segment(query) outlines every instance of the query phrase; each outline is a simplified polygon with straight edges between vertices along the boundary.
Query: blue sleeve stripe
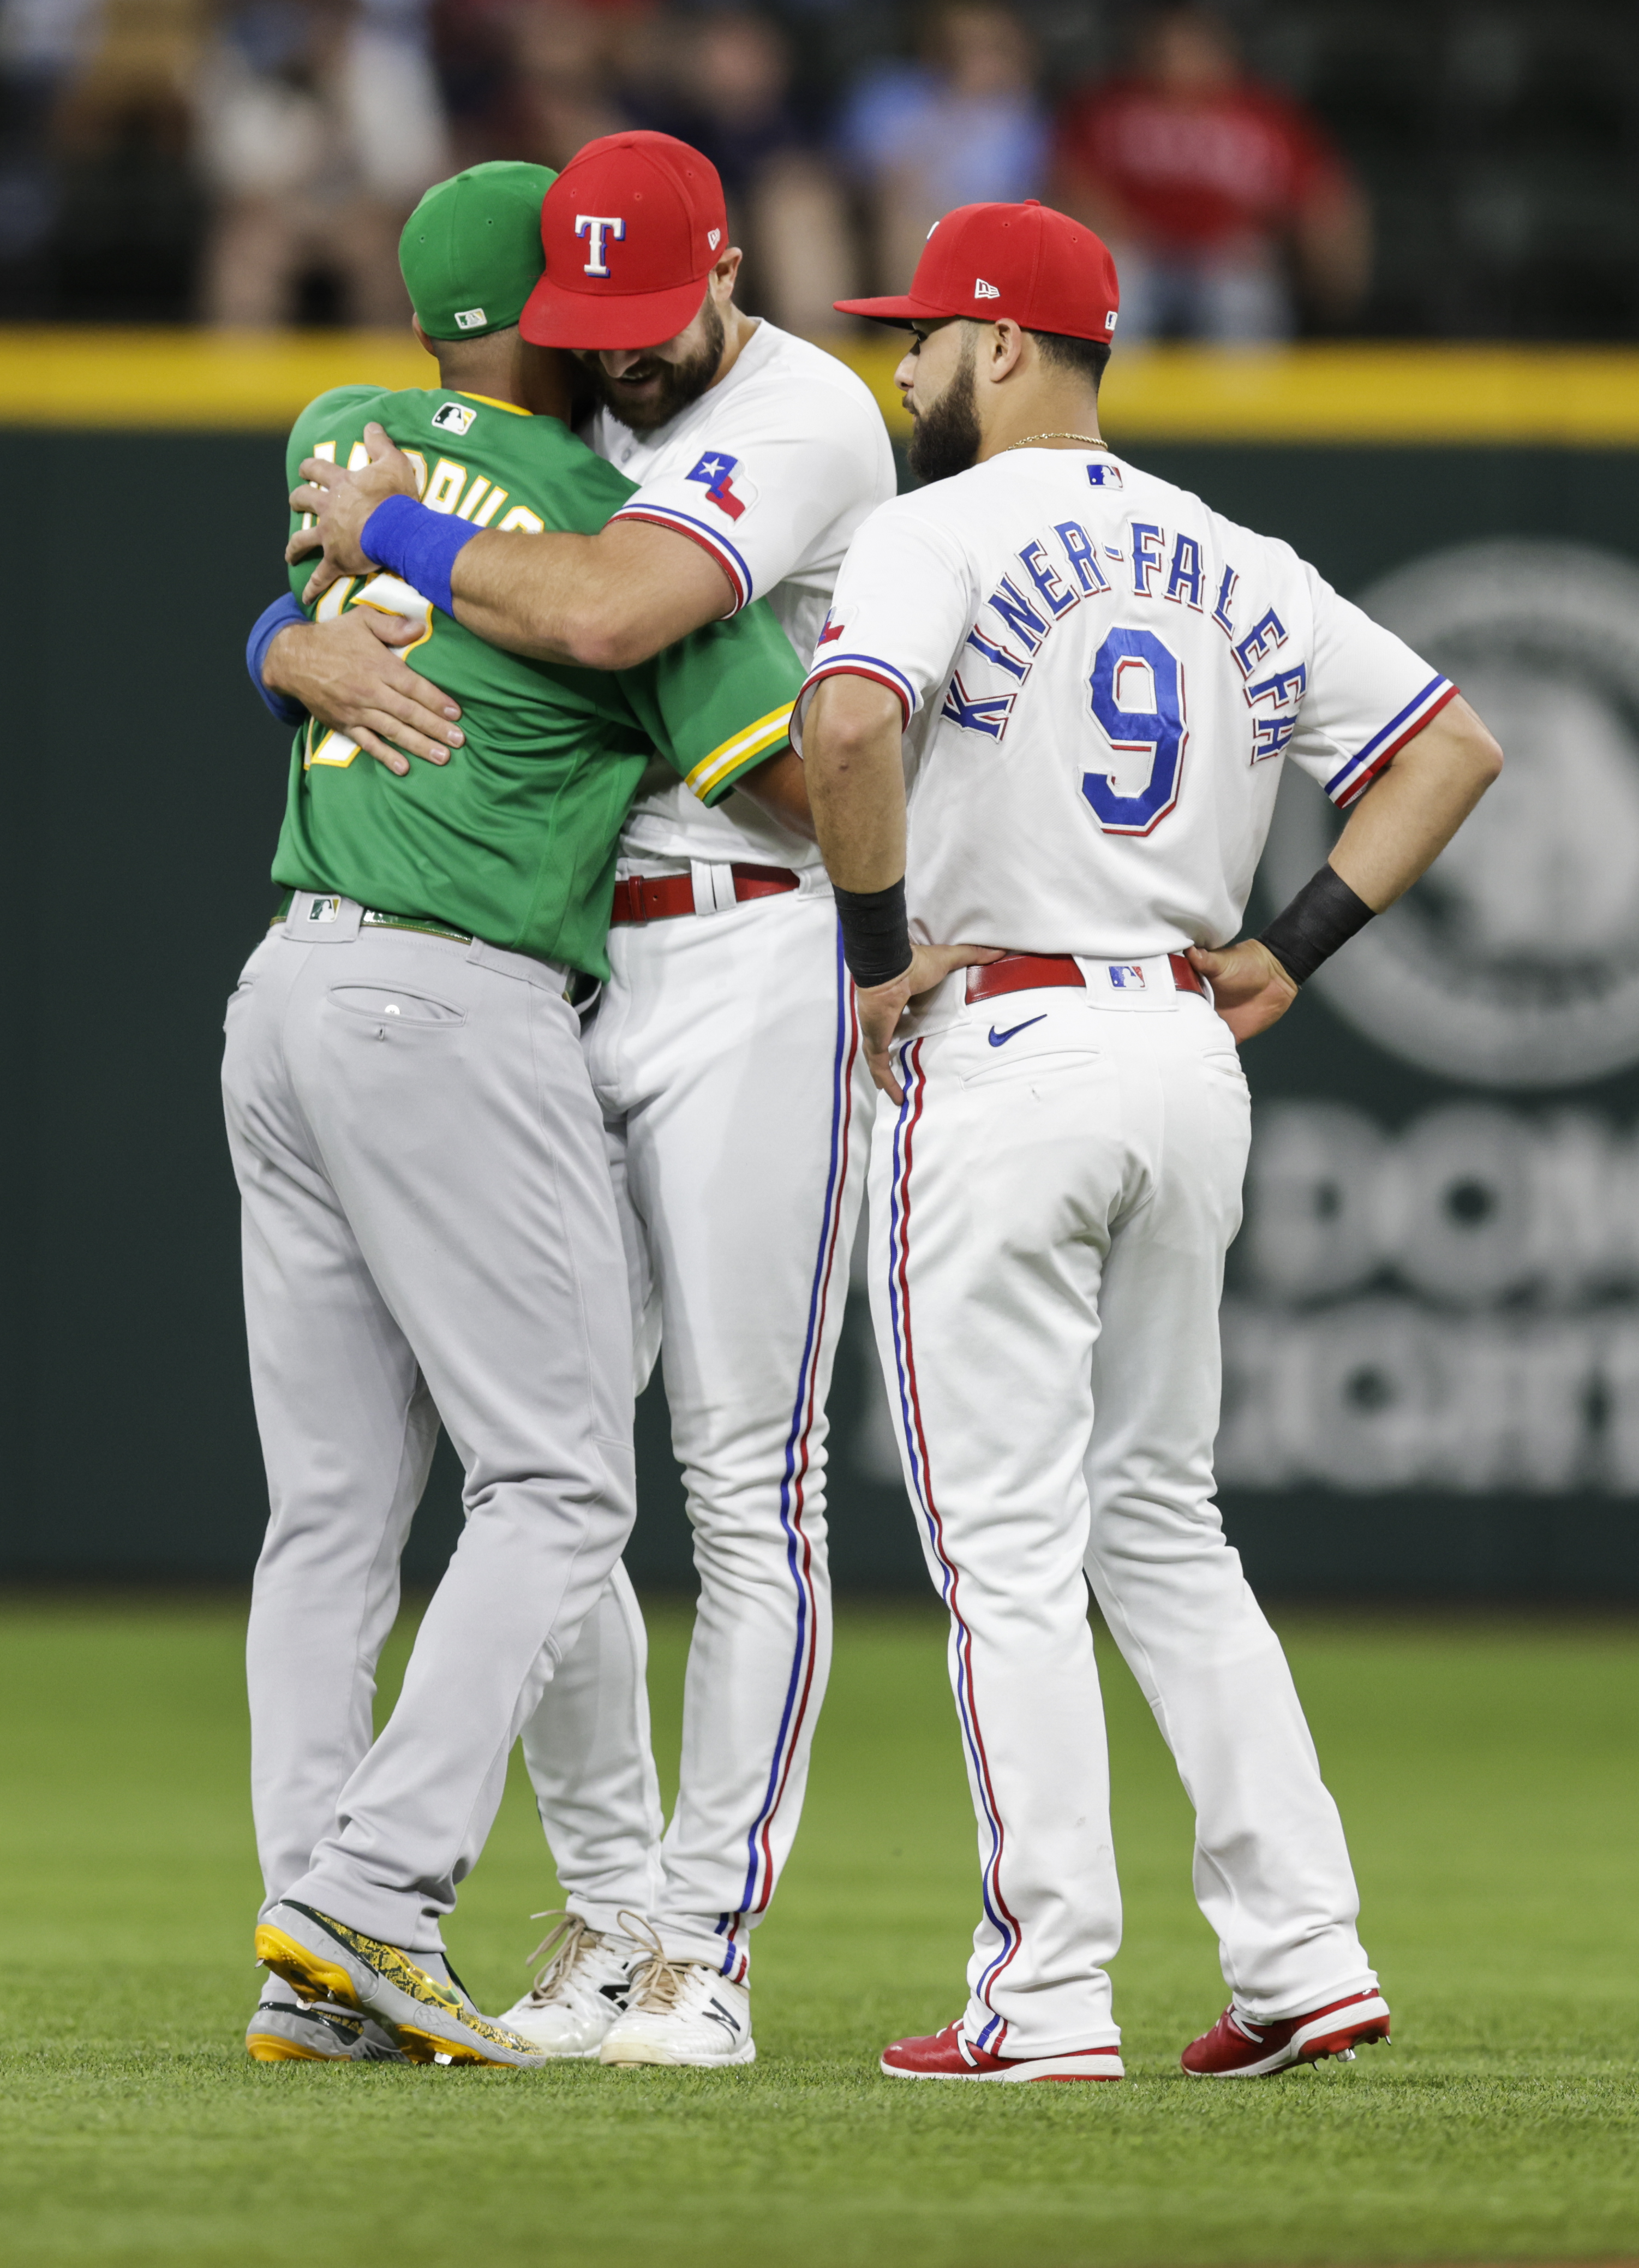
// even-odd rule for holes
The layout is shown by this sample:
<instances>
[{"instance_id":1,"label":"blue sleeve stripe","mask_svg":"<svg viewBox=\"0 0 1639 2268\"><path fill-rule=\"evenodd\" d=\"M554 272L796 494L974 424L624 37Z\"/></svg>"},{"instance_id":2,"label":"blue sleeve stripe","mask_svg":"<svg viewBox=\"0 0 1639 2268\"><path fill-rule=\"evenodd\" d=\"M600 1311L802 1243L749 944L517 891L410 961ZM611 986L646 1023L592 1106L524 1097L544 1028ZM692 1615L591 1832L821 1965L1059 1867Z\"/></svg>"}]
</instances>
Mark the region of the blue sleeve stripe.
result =
<instances>
[{"instance_id":1,"label":"blue sleeve stripe","mask_svg":"<svg viewBox=\"0 0 1639 2268\"><path fill-rule=\"evenodd\" d=\"M916 711L919 699L910 681L890 663L870 654L853 652L828 653L823 662L815 664L797 696L798 711L811 689L830 674L862 674L883 683L897 694L904 709L907 724Z\"/></svg>"},{"instance_id":2,"label":"blue sleeve stripe","mask_svg":"<svg viewBox=\"0 0 1639 2268\"><path fill-rule=\"evenodd\" d=\"M1436 674L1421 691L1353 755L1326 783L1326 792L1334 799L1346 790L1353 775L1363 766L1368 765L1375 755L1427 704L1455 689L1443 675Z\"/></svg>"}]
</instances>

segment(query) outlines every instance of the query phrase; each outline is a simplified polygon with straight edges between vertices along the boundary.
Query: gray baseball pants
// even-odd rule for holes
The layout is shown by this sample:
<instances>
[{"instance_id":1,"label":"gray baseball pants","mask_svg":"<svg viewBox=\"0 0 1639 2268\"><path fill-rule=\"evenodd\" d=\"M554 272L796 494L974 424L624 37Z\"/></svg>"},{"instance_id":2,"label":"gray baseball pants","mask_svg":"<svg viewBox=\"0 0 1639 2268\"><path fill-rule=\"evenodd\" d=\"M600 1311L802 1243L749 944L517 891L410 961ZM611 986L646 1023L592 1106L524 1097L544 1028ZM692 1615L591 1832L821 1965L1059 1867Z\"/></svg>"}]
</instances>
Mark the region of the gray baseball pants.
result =
<instances>
[{"instance_id":1,"label":"gray baseball pants","mask_svg":"<svg viewBox=\"0 0 1639 2268\"><path fill-rule=\"evenodd\" d=\"M271 1516L255 1579L247 1646L254 1814L268 1904L290 1896L393 1944L430 1953L499 1804L509 1750L614 1570L634 1520L631 1328L625 1267L602 1131L562 971L517 953L361 925L356 904L302 894L248 962L228 1010L223 1086L230 1144L242 1200L245 1297L254 1395L268 1479ZM427 1474L440 1416L464 1467L466 1528L420 1628L397 1708L371 1745L375 1661L398 1609L399 1557Z\"/></svg>"}]
</instances>

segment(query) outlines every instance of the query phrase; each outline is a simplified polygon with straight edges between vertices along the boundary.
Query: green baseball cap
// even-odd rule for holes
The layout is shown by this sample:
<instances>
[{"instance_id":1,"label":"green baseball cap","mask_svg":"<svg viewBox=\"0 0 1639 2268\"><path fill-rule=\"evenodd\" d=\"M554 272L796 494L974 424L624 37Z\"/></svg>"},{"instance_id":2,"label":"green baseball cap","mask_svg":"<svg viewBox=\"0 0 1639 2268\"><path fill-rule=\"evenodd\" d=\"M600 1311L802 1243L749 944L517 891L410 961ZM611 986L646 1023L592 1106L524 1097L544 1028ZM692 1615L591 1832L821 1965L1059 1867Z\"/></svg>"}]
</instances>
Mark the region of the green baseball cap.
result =
<instances>
[{"instance_id":1,"label":"green baseball cap","mask_svg":"<svg viewBox=\"0 0 1639 2268\"><path fill-rule=\"evenodd\" d=\"M544 269L540 213L545 194L558 176L551 168L519 162L500 161L478 165L436 185L423 196L405 225L400 242L400 267L416 317L428 337L443 340L474 337L515 324Z\"/></svg>"}]
</instances>

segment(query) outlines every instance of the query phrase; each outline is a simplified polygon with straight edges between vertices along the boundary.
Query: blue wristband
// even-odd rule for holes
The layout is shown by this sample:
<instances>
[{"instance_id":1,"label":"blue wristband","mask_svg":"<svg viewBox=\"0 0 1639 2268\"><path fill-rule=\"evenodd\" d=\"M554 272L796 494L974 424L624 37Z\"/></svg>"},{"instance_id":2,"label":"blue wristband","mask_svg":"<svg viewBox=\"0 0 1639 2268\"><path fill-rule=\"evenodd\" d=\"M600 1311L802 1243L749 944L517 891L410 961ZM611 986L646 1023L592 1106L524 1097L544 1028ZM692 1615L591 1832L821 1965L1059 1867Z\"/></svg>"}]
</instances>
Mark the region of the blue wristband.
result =
<instances>
[{"instance_id":1,"label":"blue wristband","mask_svg":"<svg viewBox=\"0 0 1639 2268\"><path fill-rule=\"evenodd\" d=\"M479 530L452 514L437 512L409 497L394 495L375 508L361 530L360 544L366 556L400 578L448 615L454 614L451 578L455 557Z\"/></svg>"},{"instance_id":2,"label":"blue wristband","mask_svg":"<svg viewBox=\"0 0 1639 2268\"><path fill-rule=\"evenodd\" d=\"M288 592L264 610L251 629L246 649L246 664L253 683L263 703L280 722L293 727L300 725L307 715L300 702L271 689L264 683L262 673L267 652L274 637L287 625L304 622L307 618L296 598Z\"/></svg>"}]
</instances>

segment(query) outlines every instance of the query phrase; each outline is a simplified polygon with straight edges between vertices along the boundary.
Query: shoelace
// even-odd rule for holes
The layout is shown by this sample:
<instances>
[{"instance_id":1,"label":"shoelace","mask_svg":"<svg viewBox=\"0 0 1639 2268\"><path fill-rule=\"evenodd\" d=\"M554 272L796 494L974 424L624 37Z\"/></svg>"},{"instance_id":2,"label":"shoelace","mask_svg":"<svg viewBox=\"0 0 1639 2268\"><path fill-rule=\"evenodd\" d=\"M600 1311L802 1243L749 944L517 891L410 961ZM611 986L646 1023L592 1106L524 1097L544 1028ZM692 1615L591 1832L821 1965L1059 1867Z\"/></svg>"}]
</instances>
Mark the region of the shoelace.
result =
<instances>
[{"instance_id":1,"label":"shoelace","mask_svg":"<svg viewBox=\"0 0 1639 2268\"><path fill-rule=\"evenodd\" d=\"M689 1969L703 1965L698 1962L669 1959L658 1934L645 1919L626 1910L617 1915L618 1922L635 1941L650 1948L645 1958L632 1969L628 2009L668 2014L675 2010Z\"/></svg>"},{"instance_id":2,"label":"shoelace","mask_svg":"<svg viewBox=\"0 0 1639 2268\"><path fill-rule=\"evenodd\" d=\"M1252 2020L1244 2018L1231 2007L1226 2013L1230 2027L1254 2046L1262 2044L1264 2033L1271 2027L1253 2023Z\"/></svg>"},{"instance_id":3,"label":"shoelace","mask_svg":"<svg viewBox=\"0 0 1639 2268\"><path fill-rule=\"evenodd\" d=\"M545 2002L566 1980L584 1954L600 1941L600 1933L591 1929L583 1918L564 1908L532 1914L530 1919L552 1919L555 1925L527 1958L528 1964L545 1961L532 1985L531 2000Z\"/></svg>"}]
</instances>

